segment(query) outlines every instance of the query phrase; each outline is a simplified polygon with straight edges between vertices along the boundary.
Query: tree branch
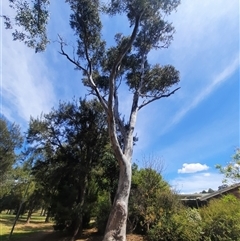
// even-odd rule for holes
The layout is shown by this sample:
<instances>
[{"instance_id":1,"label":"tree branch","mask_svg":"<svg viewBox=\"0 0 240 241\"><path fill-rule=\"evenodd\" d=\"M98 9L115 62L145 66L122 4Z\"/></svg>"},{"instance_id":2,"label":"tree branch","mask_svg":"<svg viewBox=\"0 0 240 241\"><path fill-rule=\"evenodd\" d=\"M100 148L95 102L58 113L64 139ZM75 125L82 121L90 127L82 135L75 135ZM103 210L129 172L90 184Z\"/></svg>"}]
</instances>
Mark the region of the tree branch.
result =
<instances>
[{"instance_id":1,"label":"tree branch","mask_svg":"<svg viewBox=\"0 0 240 241\"><path fill-rule=\"evenodd\" d=\"M154 101L162 98L171 96L173 94L182 87L179 87L177 88L171 92L167 94L165 94L158 96L153 97L152 99L142 104L138 107L139 110L150 103Z\"/></svg>"},{"instance_id":2,"label":"tree branch","mask_svg":"<svg viewBox=\"0 0 240 241\"><path fill-rule=\"evenodd\" d=\"M125 136L126 132L125 127L124 129L124 124L120 117L118 109L119 105L118 99L117 90L115 90L114 97L115 100L114 105L114 115L119 128L122 135Z\"/></svg>"},{"instance_id":3,"label":"tree branch","mask_svg":"<svg viewBox=\"0 0 240 241\"><path fill-rule=\"evenodd\" d=\"M72 63L84 72L85 76L86 74L89 81L90 87L93 91L94 91L96 95L103 107L106 113L108 113L108 107L105 99L101 96L100 92L97 87L93 80L91 71L91 63L86 49L85 48L86 53L86 57L88 62L88 65L90 65L90 73L83 67L77 62L73 59L64 51L63 47L64 43L61 37L59 35L60 42L61 52L59 52L60 54L64 56Z\"/></svg>"},{"instance_id":4,"label":"tree branch","mask_svg":"<svg viewBox=\"0 0 240 241\"><path fill-rule=\"evenodd\" d=\"M58 36L60 40L59 44L60 44L61 51L59 51L60 54L64 56L72 63L84 72L84 74L87 74L88 75L87 69L86 69L80 65L80 64L70 57L69 56L64 50L63 47L64 43L65 44L60 36Z\"/></svg>"}]
</instances>

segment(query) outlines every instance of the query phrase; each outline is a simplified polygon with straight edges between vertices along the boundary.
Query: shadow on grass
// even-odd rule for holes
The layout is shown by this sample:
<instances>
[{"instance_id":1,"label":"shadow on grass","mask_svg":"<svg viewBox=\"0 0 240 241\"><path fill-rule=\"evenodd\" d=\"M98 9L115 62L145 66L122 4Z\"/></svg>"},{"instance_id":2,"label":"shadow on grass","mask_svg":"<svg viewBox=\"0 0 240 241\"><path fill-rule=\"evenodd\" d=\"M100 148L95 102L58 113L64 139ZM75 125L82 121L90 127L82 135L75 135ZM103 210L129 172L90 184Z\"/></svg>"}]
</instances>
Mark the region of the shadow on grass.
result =
<instances>
[{"instance_id":1,"label":"shadow on grass","mask_svg":"<svg viewBox=\"0 0 240 241\"><path fill-rule=\"evenodd\" d=\"M14 218L10 219L2 219L1 218L0 223L4 224L8 226L13 224L14 220Z\"/></svg>"},{"instance_id":2,"label":"shadow on grass","mask_svg":"<svg viewBox=\"0 0 240 241\"><path fill-rule=\"evenodd\" d=\"M14 240L12 241L17 240L21 238L28 237L29 237L33 234L32 233L28 233L24 232L26 233L13 233L11 239L9 239L9 234L7 234L1 235L0 241L1 239L1 241L5 241Z\"/></svg>"},{"instance_id":3,"label":"shadow on grass","mask_svg":"<svg viewBox=\"0 0 240 241\"><path fill-rule=\"evenodd\" d=\"M8 219L2 219L1 218L0 223L4 224L8 226L12 226L14 222L15 218L10 218ZM45 223L45 221L34 220L30 220L29 224L37 224L42 225L47 224L49 223ZM24 224L22 225L26 224L27 226L26 220L21 218L19 218L17 222L17 224Z\"/></svg>"},{"instance_id":4,"label":"shadow on grass","mask_svg":"<svg viewBox=\"0 0 240 241\"><path fill-rule=\"evenodd\" d=\"M27 236L24 237L24 236L12 239L9 241L68 241L72 240L70 235L69 234L69 233L62 231L54 231L50 232L40 232L32 233Z\"/></svg>"},{"instance_id":5,"label":"shadow on grass","mask_svg":"<svg viewBox=\"0 0 240 241\"><path fill-rule=\"evenodd\" d=\"M80 240L93 241L102 241L103 237L103 235L99 234L95 228L89 228L91 229L87 229L83 230L82 234L77 236L76 240L78 241L80 238Z\"/></svg>"},{"instance_id":6,"label":"shadow on grass","mask_svg":"<svg viewBox=\"0 0 240 241\"><path fill-rule=\"evenodd\" d=\"M2 241L62 241L69 240L69 237L66 233L58 231L36 231L32 232L25 232L13 233L11 239L9 239L9 234L2 235L0 239Z\"/></svg>"}]
</instances>

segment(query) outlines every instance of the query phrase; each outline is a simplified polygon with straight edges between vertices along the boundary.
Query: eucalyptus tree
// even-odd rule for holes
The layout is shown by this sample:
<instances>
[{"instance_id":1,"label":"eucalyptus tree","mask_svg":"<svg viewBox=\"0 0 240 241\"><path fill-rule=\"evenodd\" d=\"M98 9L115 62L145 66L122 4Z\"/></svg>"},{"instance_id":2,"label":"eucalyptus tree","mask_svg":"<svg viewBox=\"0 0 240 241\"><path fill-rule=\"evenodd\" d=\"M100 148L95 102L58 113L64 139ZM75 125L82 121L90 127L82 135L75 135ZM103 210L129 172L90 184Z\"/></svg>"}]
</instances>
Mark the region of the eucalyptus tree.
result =
<instances>
[{"instance_id":1,"label":"eucalyptus tree","mask_svg":"<svg viewBox=\"0 0 240 241\"><path fill-rule=\"evenodd\" d=\"M112 0L108 2L97 0L66 0L65 2L70 5L71 12L70 17L70 25L76 36L76 51L73 55L67 52L65 43L62 37L59 37L60 53L70 61L77 70L81 71L83 82L92 95L96 96L106 112L109 134L113 152L119 165L119 176L118 187L104 236L104 241L111 240L126 240L126 224L128 212L128 204L131 182L131 163L133 148L134 133L138 112L144 107L152 102L173 95L179 88L173 88L179 81L179 72L171 65L150 64L149 55L152 50L167 48L173 39L174 27L166 20L166 16L176 9L181 0ZM16 25L23 27L23 31L16 30L13 34L14 39L23 41L37 52L43 51L48 43L47 26L49 15L48 6L51 0L39 0L27 1L9 0L16 13L15 21ZM105 14L109 16L126 15L129 25L129 30L127 35L116 32L115 39L115 45L109 47L107 40L102 38L102 22L101 16ZM132 96L132 101L128 118L123 118L119 110L119 105L123 102L120 98L120 86L126 84ZM6 27L11 28L10 18L4 15ZM120 131L122 137L120 142L118 136L117 131Z\"/></svg>"}]
</instances>

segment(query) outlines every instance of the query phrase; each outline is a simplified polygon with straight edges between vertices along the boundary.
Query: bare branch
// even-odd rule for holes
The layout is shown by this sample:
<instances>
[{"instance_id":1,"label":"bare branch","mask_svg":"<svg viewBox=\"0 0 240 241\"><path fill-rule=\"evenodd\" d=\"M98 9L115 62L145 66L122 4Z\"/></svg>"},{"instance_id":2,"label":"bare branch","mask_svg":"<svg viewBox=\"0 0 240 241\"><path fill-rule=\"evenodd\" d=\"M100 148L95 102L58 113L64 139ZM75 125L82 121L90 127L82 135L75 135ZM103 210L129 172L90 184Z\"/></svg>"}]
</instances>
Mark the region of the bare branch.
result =
<instances>
[{"instance_id":1,"label":"bare branch","mask_svg":"<svg viewBox=\"0 0 240 241\"><path fill-rule=\"evenodd\" d=\"M171 96L173 94L178 90L181 88L179 87L177 88L171 92L167 94L165 94L158 96L153 96L152 99L142 104L138 107L139 110L150 103L154 101L162 98Z\"/></svg>"},{"instance_id":2,"label":"bare branch","mask_svg":"<svg viewBox=\"0 0 240 241\"><path fill-rule=\"evenodd\" d=\"M64 47L62 46L66 45L60 36L58 34L58 36L60 40L61 41L58 41L60 45L61 51L59 51L60 54L64 56L72 63L78 68L82 70L84 73L84 74L88 74L87 70L83 67L76 61L69 56L64 50Z\"/></svg>"},{"instance_id":3,"label":"bare branch","mask_svg":"<svg viewBox=\"0 0 240 241\"><path fill-rule=\"evenodd\" d=\"M118 98L117 90L115 90L114 97L115 100L114 105L114 115L119 128L122 135L125 136L126 132L125 127L124 129L124 124L120 117L119 110L118 112L119 107L118 109L119 105Z\"/></svg>"},{"instance_id":4,"label":"bare branch","mask_svg":"<svg viewBox=\"0 0 240 241\"><path fill-rule=\"evenodd\" d=\"M92 75L89 75L88 78L89 78L89 82L90 82L92 86L91 87L95 93L97 97L102 105L106 113L107 115L109 111L108 105L107 107L107 102L104 97L100 94L100 92L94 82L92 78Z\"/></svg>"}]
</instances>

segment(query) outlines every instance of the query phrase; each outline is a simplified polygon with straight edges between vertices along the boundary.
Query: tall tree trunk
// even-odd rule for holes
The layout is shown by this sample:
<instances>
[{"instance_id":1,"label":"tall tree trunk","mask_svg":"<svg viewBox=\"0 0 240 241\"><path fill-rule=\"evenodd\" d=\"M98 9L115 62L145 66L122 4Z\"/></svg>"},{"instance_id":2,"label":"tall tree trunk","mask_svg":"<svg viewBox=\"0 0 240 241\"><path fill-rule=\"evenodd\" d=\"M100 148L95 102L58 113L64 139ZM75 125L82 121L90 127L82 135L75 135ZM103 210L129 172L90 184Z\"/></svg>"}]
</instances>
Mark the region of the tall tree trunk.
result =
<instances>
[{"instance_id":1,"label":"tall tree trunk","mask_svg":"<svg viewBox=\"0 0 240 241\"><path fill-rule=\"evenodd\" d=\"M74 225L73 235L72 236L71 241L74 241L78 235L82 233L82 226L83 212L83 208L85 201L87 185L88 185L88 176L86 173L83 179L81 184L82 184L79 190L78 206L77 211L76 219Z\"/></svg>"},{"instance_id":2,"label":"tall tree trunk","mask_svg":"<svg viewBox=\"0 0 240 241\"><path fill-rule=\"evenodd\" d=\"M131 157L128 158L124 157L125 160L120 164L120 169L118 187L114 201L108 220L103 241L126 241L126 228L128 213L128 203L130 192L132 171L131 164Z\"/></svg>"}]
</instances>

